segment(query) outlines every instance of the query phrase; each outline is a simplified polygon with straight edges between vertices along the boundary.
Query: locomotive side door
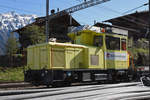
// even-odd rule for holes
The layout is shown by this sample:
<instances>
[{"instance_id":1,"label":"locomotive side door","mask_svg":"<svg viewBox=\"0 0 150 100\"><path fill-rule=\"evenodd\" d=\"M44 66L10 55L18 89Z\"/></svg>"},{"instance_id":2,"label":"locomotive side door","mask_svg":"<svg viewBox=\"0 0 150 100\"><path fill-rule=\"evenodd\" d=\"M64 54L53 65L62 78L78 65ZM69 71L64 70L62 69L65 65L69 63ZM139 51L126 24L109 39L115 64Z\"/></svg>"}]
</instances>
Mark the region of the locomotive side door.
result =
<instances>
[{"instance_id":1,"label":"locomotive side door","mask_svg":"<svg viewBox=\"0 0 150 100\"><path fill-rule=\"evenodd\" d=\"M126 43L125 41L127 40L120 38L124 36L113 35L115 36L110 35L106 35L105 39L106 43L105 58L105 67L108 69L119 69L117 70L127 69L128 65L127 64L128 57L126 47ZM122 43L121 41L122 39Z\"/></svg>"},{"instance_id":2,"label":"locomotive side door","mask_svg":"<svg viewBox=\"0 0 150 100\"><path fill-rule=\"evenodd\" d=\"M100 35L95 35L93 39L94 39L93 44L95 47L90 49L90 53L89 51L90 55L90 64L92 67L93 68L104 69L104 59L103 46L104 46L103 42L104 44L103 39L103 35L102 34Z\"/></svg>"}]
</instances>

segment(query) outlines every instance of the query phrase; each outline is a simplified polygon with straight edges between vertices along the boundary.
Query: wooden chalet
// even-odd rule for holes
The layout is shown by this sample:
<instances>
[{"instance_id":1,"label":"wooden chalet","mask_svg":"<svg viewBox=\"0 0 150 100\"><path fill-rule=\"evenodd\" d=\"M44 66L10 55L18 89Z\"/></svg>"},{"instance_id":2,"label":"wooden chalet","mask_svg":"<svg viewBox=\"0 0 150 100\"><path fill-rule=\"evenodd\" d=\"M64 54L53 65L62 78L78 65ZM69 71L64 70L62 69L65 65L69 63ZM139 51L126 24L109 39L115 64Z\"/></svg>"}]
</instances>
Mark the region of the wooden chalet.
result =
<instances>
[{"instance_id":1,"label":"wooden chalet","mask_svg":"<svg viewBox=\"0 0 150 100\"><path fill-rule=\"evenodd\" d=\"M70 17L72 17L72 22L71 26L80 26L80 25L73 17L68 14L66 14L62 16L59 16L50 20L49 21L49 36L53 38L55 38L59 41L64 42L68 41L69 39L67 35L68 31L68 27L70 26ZM46 17L39 17L34 20L36 21L24 27L14 31L15 32L19 33L20 37L22 35L21 32L26 29L24 28L27 27L31 25L37 25L41 27L45 26L45 24L46 20L45 22Z\"/></svg>"}]
</instances>

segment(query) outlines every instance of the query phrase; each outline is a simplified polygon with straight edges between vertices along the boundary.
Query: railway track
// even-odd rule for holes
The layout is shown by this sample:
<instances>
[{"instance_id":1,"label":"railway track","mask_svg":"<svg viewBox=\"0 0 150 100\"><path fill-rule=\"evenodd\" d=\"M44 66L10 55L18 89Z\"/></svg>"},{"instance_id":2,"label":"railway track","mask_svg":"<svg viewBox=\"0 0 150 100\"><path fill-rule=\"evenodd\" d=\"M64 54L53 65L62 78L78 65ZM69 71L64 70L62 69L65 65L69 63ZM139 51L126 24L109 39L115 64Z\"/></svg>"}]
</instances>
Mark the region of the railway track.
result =
<instances>
[{"instance_id":1,"label":"railway track","mask_svg":"<svg viewBox=\"0 0 150 100\"><path fill-rule=\"evenodd\" d=\"M141 86L140 83L121 83L119 84L110 84L96 85L92 85L74 86L69 87L53 88L44 88L30 89L18 90L14 90L0 91L0 99L3 100L22 100L20 99L37 100L49 100L47 99L56 100L88 100L96 99L107 100L121 100L119 99L132 100L137 99L141 100L141 98L150 99L150 88Z\"/></svg>"},{"instance_id":2,"label":"railway track","mask_svg":"<svg viewBox=\"0 0 150 100\"><path fill-rule=\"evenodd\" d=\"M26 87L33 86L31 84L23 82L0 82L0 90L4 89L8 89L13 88L11 89L17 88Z\"/></svg>"}]
</instances>

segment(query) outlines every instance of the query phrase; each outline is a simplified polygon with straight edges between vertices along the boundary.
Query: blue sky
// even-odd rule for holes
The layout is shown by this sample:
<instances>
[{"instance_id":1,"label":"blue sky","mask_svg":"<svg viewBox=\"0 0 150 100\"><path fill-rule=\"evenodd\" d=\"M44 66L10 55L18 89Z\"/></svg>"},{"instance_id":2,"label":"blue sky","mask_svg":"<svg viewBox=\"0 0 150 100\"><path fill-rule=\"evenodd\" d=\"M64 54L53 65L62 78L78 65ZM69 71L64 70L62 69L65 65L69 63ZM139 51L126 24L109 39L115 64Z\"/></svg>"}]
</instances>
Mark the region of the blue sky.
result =
<instances>
[{"instance_id":1,"label":"blue sky","mask_svg":"<svg viewBox=\"0 0 150 100\"><path fill-rule=\"evenodd\" d=\"M110 1L105 3L92 7L79 11L76 12L72 14L73 17L82 24L88 24L92 25L94 22L95 19L98 22L102 22L102 21L117 17L122 16L124 12L125 12L134 8L140 6L145 3L148 3L148 0L112 0ZM11 11L15 11L20 14L35 14L39 16L45 16L45 6L46 0L0 0L0 13L3 13ZM59 8L61 10L65 9L80 3L85 0L50 0L50 9L55 9ZM146 6L139 9L137 11L148 10L148 6ZM134 10L133 12L135 12ZM132 13L131 11L130 13Z\"/></svg>"}]
</instances>

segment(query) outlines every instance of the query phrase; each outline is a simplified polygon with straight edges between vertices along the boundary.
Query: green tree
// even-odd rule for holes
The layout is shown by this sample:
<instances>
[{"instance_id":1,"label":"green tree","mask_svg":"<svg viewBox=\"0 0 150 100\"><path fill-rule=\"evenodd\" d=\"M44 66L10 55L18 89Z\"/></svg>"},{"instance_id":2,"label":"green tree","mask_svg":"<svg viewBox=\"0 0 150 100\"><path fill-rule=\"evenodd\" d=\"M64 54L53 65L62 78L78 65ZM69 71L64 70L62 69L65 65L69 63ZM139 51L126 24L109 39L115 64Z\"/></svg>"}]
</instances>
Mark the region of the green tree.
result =
<instances>
[{"instance_id":1,"label":"green tree","mask_svg":"<svg viewBox=\"0 0 150 100\"><path fill-rule=\"evenodd\" d=\"M16 54L18 50L19 44L16 39L13 35L12 33L11 35L8 39L6 45L6 52L9 58L9 64L7 65L12 66L13 66L14 62L13 64L13 60L14 54Z\"/></svg>"},{"instance_id":2,"label":"green tree","mask_svg":"<svg viewBox=\"0 0 150 100\"><path fill-rule=\"evenodd\" d=\"M12 55L17 53L18 49L18 45L19 46L17 41L16 38L15 38L12 36L10 36L7 41L6 46L6 51L8 55L12 56Z\"/></svg>"},{"instance_id":3,"label":"green tree","mask_svg":"<svg viewBox=\"0 0 150 100\"><path fill-rule=\"evenodd\" d=\"M23 48L26 48L27 46L36 44L45 42L45 40L44 27L42 27L35 25L30 25L32 26L28 26L23 29L20 33L20 37L19 40L21 44L22 49Z\"/></svg>"}]
</instances>

